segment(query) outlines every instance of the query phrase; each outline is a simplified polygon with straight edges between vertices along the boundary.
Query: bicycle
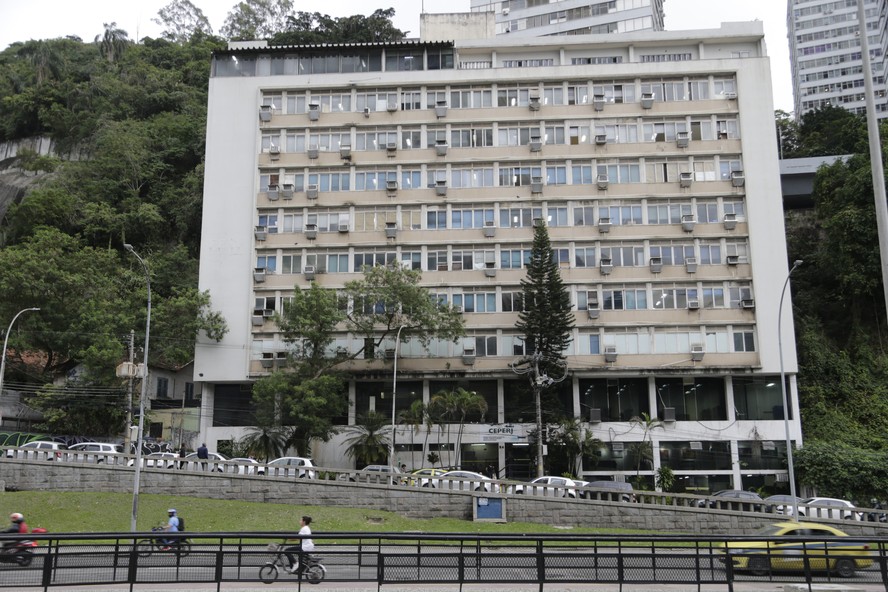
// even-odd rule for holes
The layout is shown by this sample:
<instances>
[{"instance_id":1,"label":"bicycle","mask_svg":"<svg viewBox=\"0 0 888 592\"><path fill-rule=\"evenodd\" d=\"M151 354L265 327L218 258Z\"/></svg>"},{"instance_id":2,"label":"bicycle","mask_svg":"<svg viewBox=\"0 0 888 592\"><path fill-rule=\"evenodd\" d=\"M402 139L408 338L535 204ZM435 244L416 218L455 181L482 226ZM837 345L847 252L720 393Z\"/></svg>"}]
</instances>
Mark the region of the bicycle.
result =
<instances>
[{"instance_id":1,"label":"bicycle","mask_svg":"<svg viewBox=\"0 0 888 592\"><path fill-rule=\"evenodd\" d=\"M170 537L167 544L162 536L152 538L139 540L136 544L136 552L139 557L147 557L156 552L161 553L175 553L183 558L191 552L191 542L186 538ZM152 532L164 532L164 527L152 527Z\"/></svg>"},{"instance_id":2,"label":"bicycle","mask_svg":"<svg viewBox=\"0 0 888 592\"><path fill-rule=\"evenodd\" d=\"M285 547L283 544L271 543L268 546L268 550L274 554L272 560L264 564L259 571L259 577L262 582L266 584L272 584L279 576L281 571L289 573L290 562L285 553ZM311 584L319 584L324 578L326 574L326 568L321 562L320 557L309 555L303 574L307 581Z\"/></svg>"}]
</instances>

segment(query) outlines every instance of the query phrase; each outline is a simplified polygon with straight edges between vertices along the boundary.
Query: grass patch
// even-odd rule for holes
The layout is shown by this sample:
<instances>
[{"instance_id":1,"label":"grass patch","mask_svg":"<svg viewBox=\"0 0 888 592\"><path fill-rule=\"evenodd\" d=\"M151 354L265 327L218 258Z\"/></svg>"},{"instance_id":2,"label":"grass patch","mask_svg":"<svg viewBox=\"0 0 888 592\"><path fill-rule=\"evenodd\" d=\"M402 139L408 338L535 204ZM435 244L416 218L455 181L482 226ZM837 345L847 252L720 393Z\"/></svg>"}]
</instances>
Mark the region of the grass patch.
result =
<instances>
[{"instance_id":1,"label":"grass patch","mask_svg":"<svg viewBox=\"0 0 888 592\"><path fill-rule=\"evenodd\" d=\"M483 523L451 518L418 519L405 517L393 512L321 506L278 504L151 494L140 494L137 527L142 532L167 521L167 508L176 508L185 519L188 531L204 533L223 532L298 531L300 516L309 515L313 517L312 529L318 535L328 532L506 534L653 534L648 531L602 528L565 528L558 525L512 522L503 524ZM50 533L129 532L132 512L132 495L120 493L29 491L0 493L0 504L7 512L22 512L29 526L46 528Z\"/></svg>"}]
</instances>

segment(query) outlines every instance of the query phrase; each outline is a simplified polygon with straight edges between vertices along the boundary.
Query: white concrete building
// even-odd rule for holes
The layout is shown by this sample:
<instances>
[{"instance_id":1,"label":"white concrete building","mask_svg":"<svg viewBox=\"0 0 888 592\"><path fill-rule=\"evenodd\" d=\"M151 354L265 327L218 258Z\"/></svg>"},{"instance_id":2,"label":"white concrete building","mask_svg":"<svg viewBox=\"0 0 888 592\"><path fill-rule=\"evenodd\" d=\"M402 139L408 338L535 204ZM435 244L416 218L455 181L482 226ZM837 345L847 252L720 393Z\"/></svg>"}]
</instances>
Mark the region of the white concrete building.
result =
<instances>
[{"instance_id":1,"label":"white concrete building","mask_svg":"<svg viewBox=\"0 0 888 592\"><path fill-rule=\"evenodd\" d=\"M794 98L794 112L796 117L825 105L840 107L861 115L866 113L863 67L859 29L857 0L787 0L787 23ZM886 27L888 16L888 2L884 0L865 0L865 10L877 115L880 119L888 116L888 103L886 99L885 60L888 50L888 31Z\"/></svg>"},{"instance_id":2,"label":"white concrete building","mask_svg":"<svg viewBox=\"0 0 888 592\"><path fill-rule=\"evenodd\" d=\"M720 29L533 38L295 47L236 44L214 55L210 86L200 284L225 316L231 330L221 343L198 342L194 377L203 384L202 439L210 444L242 435L250 417L250 384L274 370L286 348L269 317L297 289L315 281L333 289L357 277L363 263L397 261L421 271L430 291L465 310L466 339L428 352L415 343L404 344L398 358L397 411L457 385L485 396L489 409L485 417L470 417L458 450L452 434L398 427L396 461L419 468L431 449L446 463L476 469L493 463L502 475L525 477L535 466L527 435L534 421L529 387L507 365L523 353L515 327L533 224L545 220L576 309L576 327L568 360L571 373L550 400L565 416L576 417L604 443L599 457L584 460L584 477L630 479L639 472L651 481L658 467L672 467L683 490L767 485L777 491L785 480L785 439L778 342L778 304L788 271L769 68L761 23L724 23ZM349 387L350 410L342 425L373 408L390 414L393 360L379 358L355 375ZM789 298L782 323L782 353L790 396L791 438L801 441L795 374L797 367ZM351 467L341 436L313 447L314 460L325 466ZM664 422L650 433L654 459L639 463L632 446L646 438L631 419L645 413ZM335 345L354 349L354 336L342 334Z\"/></svg>"},{"instance_id":3,"label":"white concrete building","mask_svg":"<svg viewBox=\"0 0 888 592\"><path fill-rule=\"evenodd\" d=\"M542 36L623 33L647 30L659 31L664 29L663 0L471 0L471 12L494 12L496 21L495 34L513 37L535 37Z\"/></svg>"}]
</instances>

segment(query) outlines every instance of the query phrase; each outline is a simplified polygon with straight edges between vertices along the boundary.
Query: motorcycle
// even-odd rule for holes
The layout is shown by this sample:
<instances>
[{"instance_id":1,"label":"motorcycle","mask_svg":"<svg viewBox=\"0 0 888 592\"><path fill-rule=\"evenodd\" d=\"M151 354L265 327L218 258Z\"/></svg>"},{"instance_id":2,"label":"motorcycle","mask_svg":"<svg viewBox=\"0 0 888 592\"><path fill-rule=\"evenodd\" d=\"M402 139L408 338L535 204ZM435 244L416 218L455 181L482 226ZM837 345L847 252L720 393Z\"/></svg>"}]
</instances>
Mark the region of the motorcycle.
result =
<instances>
[{"instance_id":1,"label":"motorcycle","mask_svg":"<svg viewBox=\"0 0 888 592\"><path fill-rule=\"evenodd\" d=\"M139 557L147 557L155 553L167 553L171 552L185 558L191 551L191 542L188 538L170 537L170 541L166 541L162 535L154 538L139 540L136 544L136 551ZM152 532L164 533L164 526L152 527Z\"/></svg>"},{"instance_id":2,"label":"motorcycle","mask_svg":"<svg viewBox=\"0 0 888 592\"><path fill-rule=\"evenodd\" d=\"M14 563L22 567L26 567L31 564L36 548L39 546L36 540L25 539L7 543L0 550L0 563ZM45 528L33 528L30 534L42 534L47 532Z\"/></svg>"}]
</instances>

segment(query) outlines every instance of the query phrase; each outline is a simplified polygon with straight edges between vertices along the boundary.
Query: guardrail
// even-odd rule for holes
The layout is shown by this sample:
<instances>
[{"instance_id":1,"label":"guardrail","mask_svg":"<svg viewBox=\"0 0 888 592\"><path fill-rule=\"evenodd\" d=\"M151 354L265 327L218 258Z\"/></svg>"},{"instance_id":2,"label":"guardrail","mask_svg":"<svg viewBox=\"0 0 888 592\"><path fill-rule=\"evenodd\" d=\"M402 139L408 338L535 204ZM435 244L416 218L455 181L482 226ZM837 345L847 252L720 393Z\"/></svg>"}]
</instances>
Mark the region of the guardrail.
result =
<instances>
[{"instance_id":1,"label":"guardrail","mask_svg":"<svg viewBox=\"0 0 888 592\"><path fill-rule=\"evenodd\" d=\"M888 592L888 537L769 537L761 536L727 537L671 536L499 535L351 533L314 533L315 556L323 566L325 582L362 582L379 586L398 584L539 584L541 591L548 584L681 584L689 589L722 585L730 592L736 582L804 582L810 584L838 581L881 585ZM216 533L182 533L166 535L172 539L189 541L187 549L173 543L168 550L150 543L158 534L146 533L0 535L0 544L14 544L26 538L39 542L23 565L14 561L7 547L0 555L0 588L51 588L56 586L124 584L149 590L161 583L211 583L288 581L300 585L306 581L285 571L281 556L270 543L279 543L286 537L299 539L294 532Z\"/></svg>"},{"instance_id":2,"label":"guardrail","mask_svg":"<svg viewBox=\"0 0 888 592\"><path fill-rule=\"evenodd\" d=\"M406 474L373 473L352 469L317 467L284 467L261 463L209 460L205 464L191 459L187 461L176 458L150 459L143 457L143 470L186 470L196 472L205 471L223 475L237 475L249 478L283 477L316 479L354 485L409 487L426 487L447 491L485 491L500 495L525 495L581 502L585 500L631 503L663 506L764 513L781 515L784 502L769 504L763 501L729 499L697 494L683 494L636 490L631 491L536 484L530 487L524 482L505 480L476 481L465 479L441 479L437 476L423 477ZM78 451L47 451L3 446L0 450L0 460L7 458L112 466L133 469L135 455L82 452ZM847 519L869 521L888 527L888 510L877 508L807 505L803 507L805 520Z\"/></svg>"}]
</instances>

